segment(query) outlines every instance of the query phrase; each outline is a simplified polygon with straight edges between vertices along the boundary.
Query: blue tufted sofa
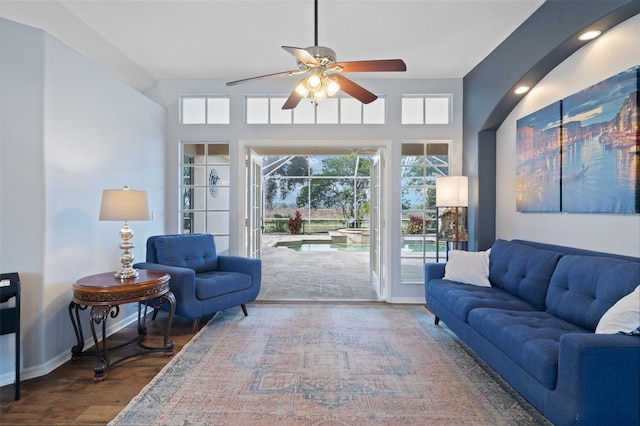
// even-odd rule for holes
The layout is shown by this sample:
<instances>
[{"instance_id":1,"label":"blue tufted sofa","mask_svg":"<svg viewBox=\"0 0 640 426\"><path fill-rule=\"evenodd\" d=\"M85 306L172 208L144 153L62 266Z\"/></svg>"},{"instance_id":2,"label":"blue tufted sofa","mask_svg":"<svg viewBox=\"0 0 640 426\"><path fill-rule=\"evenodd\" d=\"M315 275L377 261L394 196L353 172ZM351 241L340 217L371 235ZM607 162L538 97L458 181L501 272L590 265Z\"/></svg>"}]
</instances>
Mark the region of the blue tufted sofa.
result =
<instances>
[{"instance_id":1,"label":"blue tufted sofa","mask_svg":"<svg viewBox=\"0 0 640 426\"><path fill-rule=\"evenodd\" d=\"M176 315L193 320L193 332L197 329L200 317L240 305L246 317L247 313L245 304L255 300L260 290L262 273L260 259L217 254L214 237L210 234L174 234L148 237L147 243L146 262L135 264L135 268L161 270L167 272L171 275L169 286L176 299Z\"/></svg>"},{"instance_id":2,"label":"blue tufted sofa","mask_svg":"<svg viewBox=\"0 0 640 426\"><path fill-rule=\"evenodd\" d=\"M596 334L595 330L600 318L617 301L634 290L640 283L640 259L521 240L496 240L489 254L489 280L492 287L482 287L443 279L445 272L445 263L425 264L425 290L427 306L436 317L436 325L440 320L549 420L556 425L584 424L603 425L638 425L640 421L640 337L620 334Z\"/></svg>"}]
</instances>

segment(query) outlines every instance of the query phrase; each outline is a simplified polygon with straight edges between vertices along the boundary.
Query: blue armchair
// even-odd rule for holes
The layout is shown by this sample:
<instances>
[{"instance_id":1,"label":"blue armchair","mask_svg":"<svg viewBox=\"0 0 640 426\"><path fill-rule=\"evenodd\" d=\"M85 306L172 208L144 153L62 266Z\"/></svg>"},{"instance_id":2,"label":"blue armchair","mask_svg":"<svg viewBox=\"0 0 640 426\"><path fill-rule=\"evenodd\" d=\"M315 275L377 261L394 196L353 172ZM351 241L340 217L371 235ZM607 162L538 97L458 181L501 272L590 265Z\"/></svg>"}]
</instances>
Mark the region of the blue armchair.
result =
<instances>
[{"instance_id":1,"label":"blue armchair","mask_svg":"<svg viewBox=\"0 0 640 426\"><path fill-rule=\"evenodd\" d=\"M149 269L165 271L171 275L169 286L176 299L176 307L175 314L193 320L193 333L197 330L200 318L205 315L212 314L221 310L240 305L245 315L248 315L245 304L255 300L259 292L261 284L261 259L217 254L214 237L209 234L178 234L148 237L147 243L146 262L134 264L134 268Z\"/></svg>"}]
</instances>

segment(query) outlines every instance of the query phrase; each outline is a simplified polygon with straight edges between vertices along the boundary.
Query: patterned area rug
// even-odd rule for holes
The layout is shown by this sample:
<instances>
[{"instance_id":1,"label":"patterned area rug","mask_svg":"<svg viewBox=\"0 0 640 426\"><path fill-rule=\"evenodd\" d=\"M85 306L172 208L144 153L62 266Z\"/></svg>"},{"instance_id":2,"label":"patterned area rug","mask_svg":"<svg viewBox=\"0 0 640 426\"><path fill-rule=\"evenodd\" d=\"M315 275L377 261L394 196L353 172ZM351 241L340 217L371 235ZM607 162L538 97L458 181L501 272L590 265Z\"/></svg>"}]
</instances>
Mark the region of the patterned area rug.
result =
<instances>
[{"instance_id":1,"label":"patterned area rug","mask_svg":"<svg viewBox=\"0 0 640 426\"><path fill-rule=\"evenodd\" d=\"M238 308L217 313L206 326L129 404L110 424L117 425L163 424L252 425L509 425L547 424L543 417L462 345L446 327L433 325L433 317L424 307L377 304L253 304L246 318Z\"/></svg>"}]
</instances>

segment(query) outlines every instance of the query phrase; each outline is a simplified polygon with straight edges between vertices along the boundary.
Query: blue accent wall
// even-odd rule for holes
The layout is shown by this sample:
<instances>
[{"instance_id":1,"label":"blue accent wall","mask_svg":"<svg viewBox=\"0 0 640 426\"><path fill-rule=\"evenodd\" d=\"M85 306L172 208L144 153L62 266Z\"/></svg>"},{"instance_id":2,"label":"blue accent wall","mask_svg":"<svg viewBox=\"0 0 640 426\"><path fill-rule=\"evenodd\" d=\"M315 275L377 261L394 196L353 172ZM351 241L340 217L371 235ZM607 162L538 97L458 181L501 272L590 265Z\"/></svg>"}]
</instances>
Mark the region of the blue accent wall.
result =
<instances>
[{"instance_id":1,"label":"blue accent wall","mask_svg":"<svg viewBox=\"0 0 640 426\"><path fill-rule=\"evenodd\" d=\"M597 26L603 32L640 13L640 0L548 0L487 57L463 78L463 174L469 176L470 191L469 196L469 218L470 250L483 250L489 248L495 240L496 201L495 197L496 185L496 131L523 96L512 94L516 85L525 84L532 87L553 69L585 44L576 38L585 28Z\"/></svg>"}]
</instances>

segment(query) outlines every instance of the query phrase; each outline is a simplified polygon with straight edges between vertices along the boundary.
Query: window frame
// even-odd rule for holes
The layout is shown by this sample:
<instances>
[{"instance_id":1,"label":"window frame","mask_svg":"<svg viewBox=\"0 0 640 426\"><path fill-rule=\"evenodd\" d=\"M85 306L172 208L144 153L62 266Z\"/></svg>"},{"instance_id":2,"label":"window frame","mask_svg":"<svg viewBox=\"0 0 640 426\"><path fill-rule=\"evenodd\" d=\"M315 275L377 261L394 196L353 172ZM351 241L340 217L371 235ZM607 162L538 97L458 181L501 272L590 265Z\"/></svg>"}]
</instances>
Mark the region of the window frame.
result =
<instances>
[{"instance_id":1,"label":"window frame","mask_svg":"<svg viewBox=\"0 0 640 426\"><path fill-rule=\"evenodd\" d=\"M401 97L401 125L448 125L453 124L453 93L433 93L431 94L403 94ZM428 121L427 112L427 105L428 99L442 99L448 99L447 117L448 116L447 122L432 122ZM405 111L404 100L407 99L422 99L421 121L412 122L405 122Z\"/></svg>"},{"instance_id":2,"label":"window frame","mask_svg":"<svg viewBox=\"0 0 640 426\"><path fill-rule=\"evenodd\" d=\"M448 176L451 171L451 156L453 140L421 140L417 141L402 141L401 154L399 159L400 211L399 233L401 237L401 243L398 248L400 263L400 285L420 285L424 283L424 274L423 265L427 262L435 262L436 252L427 250L427 246L432 242L437 245L436 234L438 223L437 212L435 204L435 180L437 176L431 176L426 173L431 169L446 168L446 175L443 171L442 176ZM432 218L429 227L423 228L419 234L404 231L408 229L408 219L410 215ZM406 190L416 190L422 193L421 206L416 207L404 208L404 195ZM421 155L418 161L411 164L405 163L405 159L411 155L404 155L404 148L409 145L421 145ZM421 169L421 175L412 177L416 179L411 183L404 184L403 180L407 179L403 173L409 169ZM413 252L411 248L403 250L405 243L409 246L417 244L422 246L422 252ZM438 150L442 148L436 145L446 145L446 154L438 154ZM446 155L446 161L436 164L435 159ZM417 275L414 280L405 277ZM430 145L434 148L430 155ZM433 205L428 204L433 198Z\"/></svg>"},{"instance_id":3,"label":"window frame","mask_svg":"<svg viewBox=\"0 0 640 426\"><path fill-rule=\"evenodd\" d=\"M216 243L220 254L227 252L229 247L231 211L231 203L228 196L226 208L217 208L209 199L209 193L215 198L212 191L222 189L228 191L230 196L231 177L230 146L229 141L180 141L178 196L178 229L180 234L187 233L202 232L209 233L217 237ZM210 213L217 214L226 214L227 229L222 232L211 232L209 221ZM200 145L204 146L202 157L204 161L194 162L185 160L189 155L185 149L186 145ZM210 146L226 146L227 162L215 161L210 161ZM211 172L215 167L226 168L227 180L223 178L221 183L211 184ZM198 206L195 197L196 192L204 192L205 196L203 206ZM197 180L194 172L196 168L202 168L205 173ZM197 229L195 214L199 214L203 223ZM186 207L186 191L189 191L189 208ZM190 224L188 230L185 225L188 214ZM187 169L189 169L189 181L187 183Z\"/></svg>"},{"instance_id":4,"label":"window frame","mask_svg":"<svg viewBox=\"0 0 640 426\"><path fill-rule=\"evenodd\" d=\"M231 120L231 109L230 105L231 101L229 95L216 94L208 95L184 94L179 96L179 105L178 120L179 124L190 125L229 125ZM204 122L194 123L184 122L184 99L204 99L204 109L203 114ZM209 99L223 99L227 100L226 113L226 122L209 122Z\"/></svg>"},{"instance_id":5,"label":"window frame","mask_svg":"<svg viewBox=\"0 0 640 426\"><path fill-rule=\"evenodd\" d=\"M291 110L290 120L287 123L281 120L277 121L272 120L272 115L271 111L275 108L280 100L284 101L287 97L284 95L245 95L244 100L244 122L248 125L272 124L274 125L283 124L287 125L316 124L345 125L383 125L387 124L387 117L388 113L386 96L379 96L375 102L383 102L382 122L377 122L373 121L369 122L365 122L365 118L369 115L364 111L372 104L364 104L360 103L360 109L359 113L360 121L356 123L350 121L346 123L342 123L342 101L354 99L346 96L335 96L320 102L313 112L313 121L296 121L296 111L299 106ZM337 102L336 111L330 114L335 116L335 121L322 119L322 111L318 112L318 108L329 107L328 102ZM266 104L266 111L250 111L250 103L254 100L264 100ZM250 114L252 118L253 121L249 121ZM266 114L266 116L259 116L262 114ZM301 102L305 102L304 98ZM321 118L319 122L319 114Z\"/></svg>"}]
</instances>

